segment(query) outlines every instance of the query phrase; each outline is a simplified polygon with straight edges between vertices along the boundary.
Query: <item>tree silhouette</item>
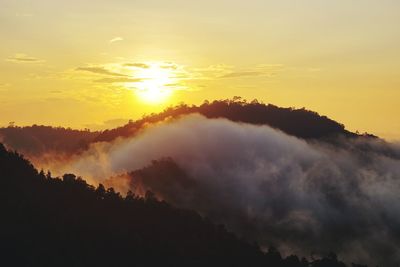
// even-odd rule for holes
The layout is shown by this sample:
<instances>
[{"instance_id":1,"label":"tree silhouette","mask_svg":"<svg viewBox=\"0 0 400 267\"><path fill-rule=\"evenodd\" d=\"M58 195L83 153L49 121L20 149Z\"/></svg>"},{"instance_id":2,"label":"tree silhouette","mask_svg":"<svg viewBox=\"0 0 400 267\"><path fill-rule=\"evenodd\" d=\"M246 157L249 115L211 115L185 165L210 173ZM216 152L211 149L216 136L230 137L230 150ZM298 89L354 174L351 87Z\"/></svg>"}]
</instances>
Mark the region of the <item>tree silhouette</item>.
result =
<instances>
[{"instance_id":1,"label":"tree silhouette","mask_svg":"<svg viewBox=\"0 0 400 267\"><path fill-rule=\"evenodd\" d=\"M31 163L17 153L8 151L0 143L0 207L2 218L0 222L0 257L2 266L244 266L299 267L341 267L345 266L333 253L325 258L309 262L303 258L300 262L297 256L282 257L278 250L272 247L264 254L257 246L240 239L226 230L224 226L214 224L192 211L174 208L165 202L157 200L153 193L148 192L144 199L129 192L125 198L111 188L107 189L101 184L96 188L86 183L83 179L72 174L66 174L61 178L53 177L43 171L38 172Z\"/></svg>"}]
</instances>

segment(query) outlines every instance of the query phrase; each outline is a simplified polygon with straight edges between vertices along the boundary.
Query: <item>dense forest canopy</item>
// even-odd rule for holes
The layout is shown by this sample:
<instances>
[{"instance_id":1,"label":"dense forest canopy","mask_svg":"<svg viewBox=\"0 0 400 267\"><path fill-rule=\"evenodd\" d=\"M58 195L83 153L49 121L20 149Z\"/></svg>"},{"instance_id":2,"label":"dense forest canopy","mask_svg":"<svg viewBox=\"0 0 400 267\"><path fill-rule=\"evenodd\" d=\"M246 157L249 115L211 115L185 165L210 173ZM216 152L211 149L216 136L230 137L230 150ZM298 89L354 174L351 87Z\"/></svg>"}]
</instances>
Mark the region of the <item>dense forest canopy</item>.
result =
<instances>
[{"instance_id":1,"label":"dense forest canopy","mask_svg":"<svg viewBox=\"0 0 400 267\"><path fill-rule=\"evenodd\" d=\"M15 150L19 151L25 155L40 155L53 152L62 153L74 153L86 148L88 144L92 142L100 133L95 131L93 132L87 129L83 130L76 130L69 128L36 125L24 127L12 126L4 128L0 128L0 140L9 147L13 148Z\"/></svg>"},{"instance_id":2,"label":"dense forest canopy","mask_svg":"<svg viewBox=\"0 0 400 267\"><path fill-rule=\"evenodd\" d=\"M143 199L130 192L124 197L110 188L100 185L96 188L87 184L83 179L72 174L65 174L62 178L54 177L49 173L39 172L25 159L17 153L8 151L0 143L0 188L2 219L0 223L0 243L1 263L10 266L228 266L341 267L347 266L338 260L335 254L331 253L324 258L309 260L292 255L284 258L276 249L272 248L263 253L256 244L251 244L226 231L223 225L216 225L192 211L177 209L162 201L157 200L152 192L148 191Z\"/></svg>"},{"instance_id":3,"label":"dense forest canopy","mask_svg":"<svg viewBox=\"0 0 400 267\"><path fill-rule=\"evenodd\" d=\"M193 113L198 113L208 118L225 118L233 121L261 125L267 125L280 130L290 135L306 139L315 138L321 138L338 135L351 136L356 136L356 134L347 131L343 125L317 113L303 108L299 109L291 108L283 108L270 104L267 105L256 100L249 102L238 97L231 100L216 100L212 102L206 101L200 106L182 104L178 106L168 108L159 114L153 114L146 116L142 119L128 123L127 125L115 129L103 131L96 139L98 141L109 141L121 136L128 136L147 123L154 123L172 117L172 118Z\"/></svg>"}]
</instances>

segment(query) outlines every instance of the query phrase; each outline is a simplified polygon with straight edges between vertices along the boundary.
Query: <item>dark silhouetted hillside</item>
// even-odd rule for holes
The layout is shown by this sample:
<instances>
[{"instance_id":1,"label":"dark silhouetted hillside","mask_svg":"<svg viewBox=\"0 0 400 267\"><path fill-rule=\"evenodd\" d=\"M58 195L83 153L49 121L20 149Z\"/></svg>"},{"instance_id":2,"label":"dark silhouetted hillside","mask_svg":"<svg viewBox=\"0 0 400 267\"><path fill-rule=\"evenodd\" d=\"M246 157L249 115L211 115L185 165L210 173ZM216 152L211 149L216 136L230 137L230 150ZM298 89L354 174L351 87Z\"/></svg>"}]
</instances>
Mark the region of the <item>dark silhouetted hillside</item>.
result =
<instances>
[{"instance_id":1,"label":"dark silhouetted hillside","mask_svg":"<svg viewBox=\"0 0 400 267\"><path fill-rule=\"evenodd\" d=\"M158 122L170 117L174 118L193 113L198 113L210 118L225 118L237 122L241 122L259 125L268 125L272 127L294 136L307 139L316 139L340 135L347 136L358 136L346 130L343 125L324 116L320 116L318 113L304 109L282 108L270 104L266 105L257 101L248 102L239 98L235 98L232 100L225 100L206 102L199 106L189 106L183 104L175 107L171 107L158 114L152 114L143 118L143 119L131 122L124 126L110 130L105 131L95 138L95 141L110 141L119 137L126 137L132 135L145 124L150 123Z\"/></svg>"},{"instance_id":2,"label":"dark silhouetted hillside","mask_svg":"<svg viewBox=\"0 0 400 267\"><path fill-rule=\"evenodd\" d=\"M308 262L304 259L300 260L295 255L283 259L279 252L272 248L266 253L262 253L257 247L240 240L220 226L215 225L193 212L174 208L164 202L156 200L152 193L148 192L145 198L140 198L130 193L123 197L112 189L106 189L101 185L96 188L87 184L84 180L69 173L60 178L54 178L48 173L39 172L26 160L16 153L7 151L0 143L0 208L1 212L0 229L0 257L2 266L186 266L245 266L304 267L308 266L321 267L340 267L344 266L333 254L323 259Z\"/></svg>"},{"instance_id":3,"label":"dark silhouetted hillside","mask_svg":"<svg viewBox=\"0 0 400 267\"><path fill-rule=\"evenodd\" d=\"M92 132L88 130L74 130L67 128L58 128L47 126L13 127L0 128L0 140L8 147L18 151L23 154L29 157L42 157L47 153L55 153L68 155L78 153L86 148L91 143L104 141L108 142L120 137L127 137L132 136L145 125L162 121L168 118L176 118L187 114L198 113L210 118L225 118L237 122L241 122L259 125L267 125L280 130L290 135L307 139L319 139L339 136L352 137L358 136L357 134L347 131L343 125L332 120L315 112L304 109L282 108L270 104L266 105L257 101L248 102L239 98L235 98L232 100L224 100L214 101L210 103L206 102L199 106L190 106L182 104L178 106L171 107L160 113L146 116L141 119L131 122L121 127L100 132Z\"/></svg>"},{"instance_id":4,"label":"dark silhouetted hillside","mask_svg":"<svg viewBox=\"0 0 400 267\"><path fill-rule=\"evenodd\" d=\"M89 143L93 141L93 139L99 135L99 132L92 132L88 130L75 130L68 128L44 126L33 125L28 127L12 127L0 128L0 140L9 147L22 153L25 155L30 156L42 155L46 153L74 153L82 149L86 148Z\"/></svg>"}]
</instances>

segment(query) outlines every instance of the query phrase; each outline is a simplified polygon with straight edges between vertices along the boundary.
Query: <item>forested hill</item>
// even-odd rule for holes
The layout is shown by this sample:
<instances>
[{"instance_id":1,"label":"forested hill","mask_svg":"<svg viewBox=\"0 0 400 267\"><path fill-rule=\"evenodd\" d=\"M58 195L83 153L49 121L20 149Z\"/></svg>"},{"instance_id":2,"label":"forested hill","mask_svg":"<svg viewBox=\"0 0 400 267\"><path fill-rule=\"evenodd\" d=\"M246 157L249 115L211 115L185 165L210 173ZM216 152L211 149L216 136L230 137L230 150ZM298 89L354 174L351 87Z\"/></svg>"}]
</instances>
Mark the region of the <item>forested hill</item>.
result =
<instances>
[{"instance_id":1,"label":"forested hill","mask_svg":"<svg viewBox=\"0 0 400 267\"><path fill-rule=\"evenodd\" d=\"M267 125L279 129L288 134L307 139L320 139L328 137L337 136L355 137L357 134L347 131L343 125L337 122L319 114L305 109L281 108L270 104L266 105L257 101L247 102L238 98L231 100L224 100L214 101L210 103L206 102L199 106L194 106L182 105L171 107L160 113L156 114L151 114L135 121L131 121L124 126L113 129L100 132L92 132L88 130L75 130L59 127L55 128L47 126L13 127L0 128L0 141L4 143L7 147L14 149L28 156L42 156L46 153L52 153L67 154L76 153L86 148L90 143L104 141L111 141L119 137L127 137L133 135L146 124L162 121L167 118L174 118L185 115L195 113L199 113L209 118L225 118L233 121L249 123L259 125Z\"/></svg>"},{"instance_id":2,"label":"forested hill","mask_svg":"<svg viewBox=\"0 0 400 267\"><path fill-rule=\"evenodd\" d=\"M75 153L87 147L101 132L94 132L87 130L74 130L70 128L57 127L34 125L31 126L23 127L12 126L12 127L0 128L0 141L4 143L6 146L18 151L27 156L32 156L43 155L47 153L55 153L66 154Z\"/></svg>"},{"instance_id":3,"label":"forested hill","mask_svg":"<svg viewBox=\"0 0 400 267\"><path fill-rule=\"evenodd\" d=\"M0 254L2 266L86 266L220 266L327 267L345 267L334 254L309 262L304 259L300 260L295 255L284 258L274 249L270 249L268 253L262 253L256 245L252 245L239 239L219 225L215 225L194 212L174 208L164 202L156 200L149 191L143 199L130 193L124 198L112 189L106 189L101 185L95 188L71 174L66 174L60 179L36 170L30 163L15 152L9 152L0 143L0 208L2 215L0 222Z\"/></svg>"},{"instance_id":4,"label":"forested hill","mask_svg":"<svg viewBox=\"0 0 400 267\"><path fill-rule=\"evenodd\" d=\"M222 100L210 102L205 102L199 106L190 106L183 104L175 107L171 107L160 113L146 116L142 119L128 123L124 126L110 130L103 131L100 135L95 138L96 141L109 141L121 136L131 136L136 130L141 128L144 124L158 122L170 117L174 118L180 116L195 113L201 114L208 118L225 118L237 122L241 122L259 125L268 125L272 127L294 136L307 139L317 139L339 135L348 136L357 136L357 134L347 131L343 125L324 116L320 116L318 113L304 109L284 108L278 107L270 104L266 105L255 100L248 102L240 98L236 98L232 100Z\"/></svg>"},{"instance_id":5,"label":"forested hill","mask_svg":"<svg viewBox=\"0 0 400 267\"><path fill-rule=\"evenodd\" d=\"M7 266L183 266L242 266L249 262L251 266L262 266L263 255L256 247L239 240L221 226L214 225L193 212L176 209L163 202L159 202L149 193L145 199L129 194L123 197L111 189L106 189L102 186L95 188L71 174L64 175L62 179L56 178L37 172L31 164L16 153L7 152L4 147L0 145L0 187L2 219L0 223L0 249L2 265Z\"/></svg>"}]
</instances>

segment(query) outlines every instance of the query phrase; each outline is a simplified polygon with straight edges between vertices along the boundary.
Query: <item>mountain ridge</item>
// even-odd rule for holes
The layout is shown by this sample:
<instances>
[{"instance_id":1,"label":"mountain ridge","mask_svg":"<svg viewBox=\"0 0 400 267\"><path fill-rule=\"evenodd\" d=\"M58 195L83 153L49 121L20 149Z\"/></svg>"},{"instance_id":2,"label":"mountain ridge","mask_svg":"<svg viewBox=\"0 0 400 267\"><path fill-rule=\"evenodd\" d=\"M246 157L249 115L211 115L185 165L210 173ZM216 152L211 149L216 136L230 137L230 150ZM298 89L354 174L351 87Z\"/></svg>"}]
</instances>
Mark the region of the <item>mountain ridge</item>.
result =
<instances>
[{"instance_id":1,"label":"mountain ridge","mask_svg":"<svg viewBox=\"0 0 400 267\"><path fill-rule=\"evenodd\" d=\"M131 120L127 124L120 127L102 131L76 130L69 128L35 125L23 127L16 126L0 128L0 141L11 149L16 150L29 157L41 156L47 153L71 154L78 153L87 148L90 144L98 142L110 142L118 138L126 138L134 135L146 125L156 123L171 118L175 118L189 114L198 113L208 118L225 118L232 121L261 125L268 125L296 137L308 140L330 140L341 136L346 138L365 137L376 137L368 134L362 135L345 130L344 125L315 112L304 109L282 108L271 104L267 105L256 100L249 102L238 97L232 99L218 100L211 102L206 101L200 106L182 104L174 107L170 107L159 113L153 113L135 121Z\"/></svg>"}]
</instances>

